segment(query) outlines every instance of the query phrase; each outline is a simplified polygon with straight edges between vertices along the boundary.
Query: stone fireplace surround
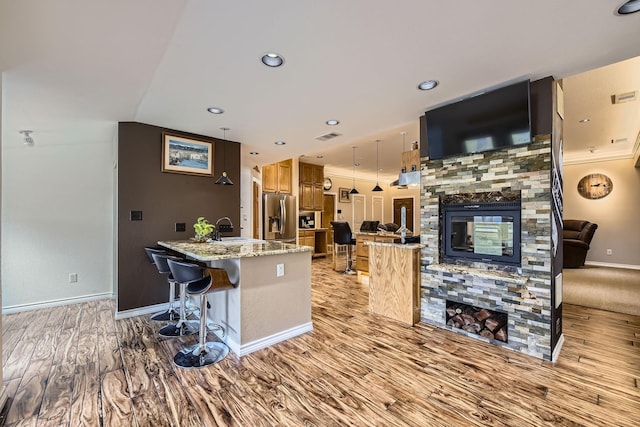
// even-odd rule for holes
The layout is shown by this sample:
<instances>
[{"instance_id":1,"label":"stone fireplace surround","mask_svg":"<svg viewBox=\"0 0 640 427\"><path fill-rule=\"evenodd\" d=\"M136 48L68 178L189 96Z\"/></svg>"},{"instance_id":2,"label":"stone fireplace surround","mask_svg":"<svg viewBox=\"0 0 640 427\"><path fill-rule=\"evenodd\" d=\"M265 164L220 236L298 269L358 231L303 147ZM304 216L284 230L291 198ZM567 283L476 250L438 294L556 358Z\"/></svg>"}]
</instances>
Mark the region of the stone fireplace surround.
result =
<instances>
[{"instance_id":1,"label":"stone fireplace surround","mask_svg":"<svg viewBox=\"0 0 640 427\"><path fill-rule=\"evenodd\" d=\"M514 148L434 161L423 158L421 168L421 242L425 245L421 254L421 321L497 345L547 360L551 360L551 177L551 139L547 137L537 139L531 144ZM458 260L455 264L442 264L441 239L441 206L443 202L504 201L519 197L521 202L521 267ZM446 304L448 300L497 311L508 313L508 343L483 337L446 325Z\"/></svg>"}]
</instances>

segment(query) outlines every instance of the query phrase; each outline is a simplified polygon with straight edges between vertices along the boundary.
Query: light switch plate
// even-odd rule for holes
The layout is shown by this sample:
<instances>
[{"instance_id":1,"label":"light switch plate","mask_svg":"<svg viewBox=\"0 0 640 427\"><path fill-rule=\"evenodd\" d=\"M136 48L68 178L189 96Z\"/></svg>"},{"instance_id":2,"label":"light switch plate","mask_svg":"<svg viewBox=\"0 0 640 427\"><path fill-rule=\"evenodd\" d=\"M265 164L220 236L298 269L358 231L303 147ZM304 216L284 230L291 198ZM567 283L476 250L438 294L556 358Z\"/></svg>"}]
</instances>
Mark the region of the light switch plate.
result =
<instances>
[{"instance_id":1,"label":"light switch plate","mask_svg":"<svg viewBox=\"0 0 640 427\"><path fill-rule=\"evenodd\" d=\"M276 273L278 278L284 276L285 272L284 268L284 264L277 264Z\"/></svg>"}]
</instances>

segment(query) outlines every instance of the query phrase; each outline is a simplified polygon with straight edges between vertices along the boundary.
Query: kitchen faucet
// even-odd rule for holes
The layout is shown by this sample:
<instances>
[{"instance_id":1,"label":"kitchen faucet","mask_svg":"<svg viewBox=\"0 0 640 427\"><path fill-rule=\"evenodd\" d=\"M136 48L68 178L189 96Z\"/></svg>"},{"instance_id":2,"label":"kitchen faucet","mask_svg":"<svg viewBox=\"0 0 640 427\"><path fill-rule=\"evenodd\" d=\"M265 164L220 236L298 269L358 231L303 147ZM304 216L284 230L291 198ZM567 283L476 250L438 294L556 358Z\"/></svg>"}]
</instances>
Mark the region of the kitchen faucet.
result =
<instances>
[{"instance_id":1,"label":"kitchen faucet","mask_svg":"<svg viewBox=\"0 0 640 427\"><path fill-rule=\"evenodd\" d=\"M402 205L401 210L401 227L395 232L401 234L401 243L404 245L407 232L412 232L406 226L406 207Z\"/></svg>"},{"instance_id":2,"label":"kitchen faucet","mask_svg":"<svg viewBox=\"0 0 640 427\"><path fill-rule=\"evenodd\" d=\"M224 220L226 220L229 224L223 228L225 228L224 232L225 231L233 231L233 226L232 222L230 218L225 216L226 217L219 218L215 223L215 229L214 233L213 240L217 241L221 241L221 230L222 226L219 224Z\"/></svg>"}]
</instances>

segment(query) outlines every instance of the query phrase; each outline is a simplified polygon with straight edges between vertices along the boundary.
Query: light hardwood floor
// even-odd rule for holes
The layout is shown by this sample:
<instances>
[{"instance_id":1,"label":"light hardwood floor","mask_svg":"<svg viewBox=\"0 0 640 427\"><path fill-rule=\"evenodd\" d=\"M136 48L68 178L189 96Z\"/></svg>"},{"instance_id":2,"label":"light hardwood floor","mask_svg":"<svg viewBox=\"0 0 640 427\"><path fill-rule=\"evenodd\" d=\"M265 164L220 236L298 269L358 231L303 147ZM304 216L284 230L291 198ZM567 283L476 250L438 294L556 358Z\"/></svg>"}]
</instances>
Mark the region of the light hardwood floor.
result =
<instances>
[{"instance_id":1,"label":"light hardwood floor","mask_svg":"<svg viewBox=\"0 0 640 427\"><path fill-rule=\"evenodd\" d=\"M423 324L412 328L368 313L367 286L356 283L355 278L331 271L328 260L313 261L313 315L314 331L239 359L231 354L220 364L199 370L181 370L172 364L173 353L194 339L160 339L156 333L160 326L147 316L113 321L113 301L100 301L3 316L3 353L5 383L11 400L3 414L5 426L250 426L548 426L640 426L640 317L565 305L565 342L558 363L552 364Z\"/></svg>"}]
</instances>

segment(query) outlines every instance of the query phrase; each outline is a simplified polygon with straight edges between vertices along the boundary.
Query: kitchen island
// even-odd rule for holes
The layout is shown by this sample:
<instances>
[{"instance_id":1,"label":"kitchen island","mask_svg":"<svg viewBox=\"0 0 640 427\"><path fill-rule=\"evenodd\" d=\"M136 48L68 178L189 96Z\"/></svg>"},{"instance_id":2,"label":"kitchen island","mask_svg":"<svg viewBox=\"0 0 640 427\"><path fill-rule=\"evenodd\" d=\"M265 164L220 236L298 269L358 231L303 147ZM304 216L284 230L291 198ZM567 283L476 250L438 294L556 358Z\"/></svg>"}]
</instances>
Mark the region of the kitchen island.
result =
<instances>
[{"instance_id":1,"label":"kitchen island","mask_svg":"<svg viewBox=\"0 0 640 427\"><path fill-rule=\"evenodd\" d=\"M208 294L210 307L207 314L209 323L220 324L227 333L222 339L236 355L242 356L312 330L311 313L311 247L285 243L233 237L207 243L197 243L188 240L176 241L158 241L159 245L183 255L188 259L198 261L212 267L225 269L234 288L228 291Z\"/></svg>"}]
</instances>

